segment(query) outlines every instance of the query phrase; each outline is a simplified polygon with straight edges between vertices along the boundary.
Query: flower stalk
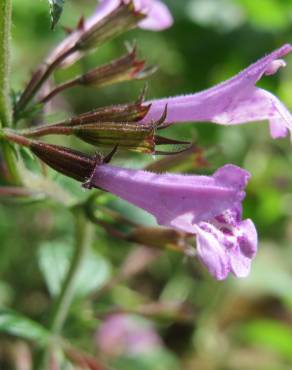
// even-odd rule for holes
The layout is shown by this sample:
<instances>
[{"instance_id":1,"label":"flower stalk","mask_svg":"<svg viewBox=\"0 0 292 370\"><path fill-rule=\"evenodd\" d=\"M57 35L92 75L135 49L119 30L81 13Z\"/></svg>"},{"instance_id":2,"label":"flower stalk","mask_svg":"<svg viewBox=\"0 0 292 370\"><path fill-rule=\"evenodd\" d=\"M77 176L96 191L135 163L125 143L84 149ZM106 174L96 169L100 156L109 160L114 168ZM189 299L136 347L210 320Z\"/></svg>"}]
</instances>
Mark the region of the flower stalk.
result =
<instances>
[{"instance_id":1,"label":"flower stalk","mask_svg":"<svg viewBox=\"0 0 292 370\"><path fill-rule=\"evenodd\" d=\"M50 64L45 63L39 67L37 71L33 75L31 80L25 89L16 105L15 109L14 114L16 120L18 119L20 114L34 97L38 92L43 85L48 79L55 70L66 58L77 50L75 45L62 53L56 60L55 60Z\"/></svg>"}]
</instances>

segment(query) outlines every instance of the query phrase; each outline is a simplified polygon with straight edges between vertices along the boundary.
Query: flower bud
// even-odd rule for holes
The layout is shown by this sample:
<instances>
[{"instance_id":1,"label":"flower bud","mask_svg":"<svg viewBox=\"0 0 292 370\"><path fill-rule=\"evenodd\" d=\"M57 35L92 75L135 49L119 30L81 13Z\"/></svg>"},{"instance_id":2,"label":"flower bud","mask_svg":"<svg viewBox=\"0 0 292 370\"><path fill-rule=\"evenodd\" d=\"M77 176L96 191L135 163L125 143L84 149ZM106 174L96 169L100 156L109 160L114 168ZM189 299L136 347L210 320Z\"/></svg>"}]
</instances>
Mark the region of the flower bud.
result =
<instances>
[{"instance_id":1,"label":"flower bud","mask_svg":"<svg viewBox=\"0 0 292 370\"><path fill-rule=\"evenodd\" d=\"M78 50L86 50L90 49L95 48L101 44L115 37L124 32L136 27L141 20L145 18L145 14L136 11L134 5L131 0L128 4L121 2L120 6L108 15L95 24L83 33L81 35L74 47Z\"/></svg>"},{"instance_id":2,"label":"flower bud","mask_svg":"<svg viewBox=\"0 0 292 370\"><path fill-rule=\"evenodd\" d=\"M96 165L98 158L96 157L87 155L81 152L64 147L45 143L41 142L33 141L30 146L30 150L39 158L49 166L61 173L82 182L86 181L90 176Z\"/></svg>"},{"instance_id":3,"label":"flower bud","mask_svg":"<svg viewBox=\"0 0 292 370\"><path fill-rule=\"evenodd\" d=\"M84 113L72 118L67 122L64 123L71 126L97 122L134 122L142 120L146 115L149 111L150 105L143 105L139 102L133 104L115 105L106 107L102 107L86 113Z\"/></svg>"},{"instance_id":4,"label":"flower bud","mask_svg":"<svg viewBox=\"0 0 292 370\"><path fill-rule=\"evenodd\" d=\"M119 148L130 149L138 152L151 153L155 152L155 129L154 125L149 126L133 123L129 123L104 122L100 123L85 124L79 126L75 126L72 128L75 136L92 145L97 146L111 146L118 145Z\"/></svg>"},{"instance_id":5,"label":"flower bud","mask_svg":"<svg viewBox=\"0 0 292 370\"><path fill-rule=\"evenodd\" d=\"M106 127L109 123L116 124L120 129L122 123L126 122L130 124L143 119L149 110L150 106L144 106L139 102L132 104L119 105L99 108L89 112L84 113L61 122L54 124L37 126L37 127L26 129L19 131L24 137L39 137L53 134L60 135L69 135L74 134L74 127L93 124L102 127L103 123ZM144 126L139 124L139 128ZM90 125L89 129L93 127Z\"/></svg>"},{"instance_id":6,"label":"flower bud","mask_svg":"<svg viewBox=\"0 0 292 370\"><path fill-rule=\"evenodd\" d=\"M147 77L156 71L156 67L145 67L145 61L141 60L137 60L137 54L135 46L130 52L120 58L102 66L94 69L79 77L75 81L76 84L83 85L89 85L99 87L106 86L111 84L118 83L131 80L148 78Z\"/></svg>"},{"instance_id":7,"label":"flower bud","mask_svg":"<svg viewBox=\"0 0 292 370\"><path fill-rule=\"evenodd\" d=\"M168 154L172 155L185 150L190 146L190 142L181 141L156 135L156 129L159 125L159 121L148 125L141 125L140 123L130 122L98 122L96 123L79 125L71 128L73 134L80 139L94 146L117 146L124 149L145 153ZM156 146L164 145L171 146L171 151L160 151L156 150ZM176 148L177 144L181 147Z\"/></svg>"}]
</instances>

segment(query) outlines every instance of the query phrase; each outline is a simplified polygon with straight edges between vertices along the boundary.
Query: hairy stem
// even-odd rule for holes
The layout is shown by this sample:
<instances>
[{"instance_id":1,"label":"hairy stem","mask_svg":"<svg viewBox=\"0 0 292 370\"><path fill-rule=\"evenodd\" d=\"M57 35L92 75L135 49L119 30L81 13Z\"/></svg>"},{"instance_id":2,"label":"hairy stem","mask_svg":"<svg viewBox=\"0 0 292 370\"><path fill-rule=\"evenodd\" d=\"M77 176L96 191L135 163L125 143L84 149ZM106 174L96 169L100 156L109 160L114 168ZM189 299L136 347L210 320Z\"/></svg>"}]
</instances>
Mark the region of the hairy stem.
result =
<instances>
[{"instance_id":1,"label":"hairy stem","mask_svg":"<svg viewBox=\"0 0 292 370\"><path fill-rule=\"evenodd\" d=\"M0 127L9 127L12 123L12 108L10 96L10 71L11 67L10 52L11 28L12 6L12 0L1 0L0 3ZM9 181L15 185L21 185L21 177L18 171L15 153L11 145L4 141L2 141L1 146L3 155L9 175Z\"/></svg>"},{"instance_id":2,"label":"hairy stem","mask_svg":"<svg viewBox=\"0 0 292 370\"><path fill-rule=\"evenodd\" d=\"M0 5L0 120L3 127L11 125L12 110L11 106L10 93L10 50L11 28L12 4L12 0L1 0Z\"/></svg>"},{"instance_id":3,"label":"hairy stem","mask_svg":"<svg viewBox=\"0 0 292 370\"><path fill-rule=\"evenodd\" d=\"M9 183L19 186L23 183L21 176L19 172L18 167L15 150L8 142L3 142L1 145L2 149L3 157L5 161L5 165L6 165L9 176Z\"/></svg>"}]
</instances>

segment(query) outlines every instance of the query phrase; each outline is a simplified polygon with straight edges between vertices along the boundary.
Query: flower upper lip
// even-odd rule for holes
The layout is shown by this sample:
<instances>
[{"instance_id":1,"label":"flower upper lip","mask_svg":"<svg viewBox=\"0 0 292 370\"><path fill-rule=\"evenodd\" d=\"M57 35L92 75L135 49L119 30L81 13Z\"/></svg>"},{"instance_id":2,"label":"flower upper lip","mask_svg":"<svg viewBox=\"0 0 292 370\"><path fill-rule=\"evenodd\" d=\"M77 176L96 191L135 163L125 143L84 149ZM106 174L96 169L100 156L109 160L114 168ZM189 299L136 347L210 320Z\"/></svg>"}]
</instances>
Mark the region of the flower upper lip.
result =
<instances>
[{"instance_id":1,"label":"flower upper lip","mask_svg":"<svg viewBox=\"0 0 292 370\"><path fill-rule=\"evenodd\" d=\"M235 76L215 86L204 91L192 94L153 100L146 103L151 105L149 112L141 122L143 123L156 118L161 112L166 104L168 105L168 114L165 123L173 123L203 121L207 121L225 125L242 124L247 122L269 120L271 136L275 138L286 136L288 131L292 132L292 120L291 115L287 108L282 104L278 98L266 90L256 87L256 83L260 80L263 75L270 75L276 73L278 69L287 65L281 58L292 51L292 46L287 44L269 54L248 67Z\"/></svg>"}]
</instances>

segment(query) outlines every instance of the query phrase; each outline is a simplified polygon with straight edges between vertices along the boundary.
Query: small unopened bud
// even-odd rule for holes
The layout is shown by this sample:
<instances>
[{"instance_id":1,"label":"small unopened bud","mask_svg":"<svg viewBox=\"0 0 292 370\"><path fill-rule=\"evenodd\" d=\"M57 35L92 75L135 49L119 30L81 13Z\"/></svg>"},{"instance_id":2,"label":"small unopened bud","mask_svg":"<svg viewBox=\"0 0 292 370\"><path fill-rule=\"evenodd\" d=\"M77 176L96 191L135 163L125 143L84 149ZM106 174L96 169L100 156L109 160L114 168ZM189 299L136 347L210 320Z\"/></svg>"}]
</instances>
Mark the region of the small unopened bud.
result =
<instances>
[{"instance_id":1,"label":"small unopened bud","mask_svg":"<svg viewBox=\"0 0 292 370\"><path fill-rule=\"evenodd\" d=\"M104 122L102 123L85 124L80 126L74 126L72 129L75 136L92 145L97 146L111 146L117 145L121 148L130 149L134 151L148 153L153 153L155 150L155 127L152 125L142 125L138 123L130 123Z\"/></svg>"},{"instance_id":2,"label":"small unopened bud","mask_svg":"<svg viewBox=\"0 0 292 370\"><path fill-rule=\"evenodd\" d=\"M94 169L98 159L97 157L87 155L81 152L64 147L35 141L33 141L30 146L30 150L39 158L48 165L54 169L58 172L82 182L86 181L90 177L93 170Z\"/></svg>"},{"instance_id":3,"label":"small unopened bud","mask_svg":"<svg viewBox=\"0 0 292 370\"><path fill-rule=\"evenodd\" d=\"M136 11L132 0L127 4L122 1L119 7L101 20L93 25L93 26L83 33L81 35L75 46L79 50L87 50L93 48L95 48L101 44L115 37L124 32L136 27L140 21L146 17L145 14Z\"/></svg>"},{"instance_id":4,"label":"small unopened bud","mask_svg":"<svg viewBox=\"0 0 292 370\"><path fill-rule=\"evenodd\" d=\"M65 90L78 85L85 86L95 86L99 88L105 86L132 80L139 80L147 78L157 70L156 66L149 67L145 67L145 61L137 59L135 46L129 53L118 59L104 65L91 70L86 73L71 80L69 80L57 86L46 95L42 97L41 102L45 103L52 99L56 95Z\"/></svg>"},{"instance_id":5,"label":"small unopened bud","mask_svg":"<svg viewBox=\"0 0 292 370\"><path fill-rule=\"evenodd\" d=\"M143 79L148 77L156 71L156 67L145 67L145 61L137 59L136 47L134 47L129 53L122 57L109 63L102 66L94 69L81 76L76 79L76 84L87 85L93 85L99 87L131 80L139 79Z\"/></svg>"},{"instance_id":6,"label":"small unopened bud","mask_svg":"<svg viewBox=\"0 0 292 370\"><path fill-rule=\"evenodd\" d=\"M25 137L38 137L55 134L58 135L70 135L74 134L74 128L85 125L95 124L102 129L102 125L107 125L109 122L113 124L120 124L118 127L121 128L122 123L126 122L130 124L143 119L149 111L150 105L144 106L140 103L129 104L104 107L88 112L79 115L58 123L54 124L40 126L19 131L20 134ZM139 127L143 127L141 124Z\"/></svg>"},{"instance_id":7,"label":"small unopened bud","mask_svg":"<svg viewBox=\"0 0 292 370\"><path fill-rule=\"evenodd\" d=\"M143 111L143 115L145 111L139 104L134 107L134 111L127 113L127 108L117 109L113 106L113 110L88 113L54 125L46 125L20 131L22 137L38 137L55 134L56 135L73 135L86 142L95 146L112 147L117 146L120 148L139 152L155 154L174 154L179 151L183 151L189 147L190 143L183 141L168 138L156 135L156 131L161 128L165 119L167 110L165 110L159 121L147 124L143 124L134 121L126 122L119 122L120 114L127 116L128 113L132 119ZM118 121L114 122L97 121L97 117L100 113L103 118L111 115ZM155 148L161 145L171 145L171 151L159 151ZM177 151L177 145L181 146Z\"/></svg>"},{"instance_id":8,"label":"small unopened bud","mask_svg":"<svg viewBox=\"0 0 292 370\"><path fill-rule=\"evenodd\" d=\"M143 105L140 103L133 103L135 104L116 105L105 107L99 108L94 110L77 116L70 119L67 124L71 126L97 122L135 122L140 121L146 116L150 109L150 105Z\"/></svg>"},{"instance_id":9,"label":"small unopened bud","mask_svg":"<svg viewBox=\"0 0 292 370\"><path fill-rule=\"evenodd\" d=\"M144 124L133 122L98 122L90 124L85 124L71 127L72 133L84 141L92 145L103 146L119 146L117 147L145 153L168 154L176 153L176 149L170 152L160 151L156 150L156 146L163 145L187 145L189 148L190 143L183 141L175 140L159 136L156 135L156 130L160 128L166 118L167 112L167 106L161 117L157 122L152 122L148 124ZM182 151L187 149L183 148Z\"/></svg>"}]
</instances>

